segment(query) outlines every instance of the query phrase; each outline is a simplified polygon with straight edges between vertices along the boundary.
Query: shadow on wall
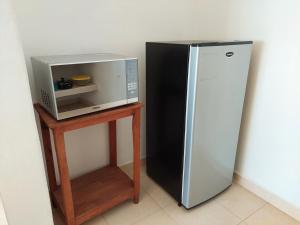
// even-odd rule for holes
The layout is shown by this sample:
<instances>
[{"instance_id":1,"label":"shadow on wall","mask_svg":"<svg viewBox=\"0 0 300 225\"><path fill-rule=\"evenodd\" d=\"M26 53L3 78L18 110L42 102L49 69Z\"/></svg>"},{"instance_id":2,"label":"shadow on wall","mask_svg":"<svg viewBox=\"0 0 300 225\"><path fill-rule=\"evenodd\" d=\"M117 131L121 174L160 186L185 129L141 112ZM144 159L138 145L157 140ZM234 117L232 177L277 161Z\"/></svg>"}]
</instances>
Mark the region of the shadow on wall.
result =
<instances>
[{"instance_id":1,"label":"shadow on wall","mask_svg":"<svg viewBox=\"0 0 300 225\"><path fill-rule=\"evenodd\" d=\"M258 72L260 69L260 65L261 59L263 52L264 43L260 41L255 41L253 45L251 61L250 63L248 79L247 83L246 94L243 109L243 114L240 131L237 156L236 162L239 161L240 163L238 164L243 164L243 154L241 154L247 143L247 139L249 132L251 121L253 109L253 104L255 100L255 95L257 86L258 76ZM238 165L236 164L236 170Z\"/></svg>"}]
</instances>

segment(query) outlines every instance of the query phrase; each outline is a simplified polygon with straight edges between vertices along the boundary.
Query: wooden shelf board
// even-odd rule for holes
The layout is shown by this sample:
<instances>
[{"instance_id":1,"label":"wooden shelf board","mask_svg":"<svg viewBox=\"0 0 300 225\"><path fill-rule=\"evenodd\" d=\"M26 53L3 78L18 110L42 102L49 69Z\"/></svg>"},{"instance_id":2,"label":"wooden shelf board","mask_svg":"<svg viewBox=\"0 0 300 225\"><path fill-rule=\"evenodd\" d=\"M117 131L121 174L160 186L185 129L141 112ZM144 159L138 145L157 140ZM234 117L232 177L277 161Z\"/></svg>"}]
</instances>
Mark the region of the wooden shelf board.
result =
<instances>
[{"instance_id":1,"label":"wooden shelf board","mask_svg":"<svg viewBox=\"0 0 300 225\"><path fill-rule=\"evenodd\" d=\"M133 182L122 170L117 167L108 166L92 172L75 179L71 181L72 192L76 222L76 224L80 224L87 220L92 216L102 213L105 211L122 202L133 198ZM54 192L54 198L62 212L64 215L64 210L61 190L59 189Z\"/></svg>"},{"instance_id":2,"label":"wooden shelf board","mask_svg":"<svg viewBox=\"0 0 300 225\"><path fill-rule=\"evenodd\" d=\"M55 91L55 97L58 98L73 95L85 93L90 92L97 90L97 88L96 84L92 83L82 86L76 85L74 84L72 88L63 90L59 90Z\"/></svg>"},{"instance_id":3,"label":"wooden shelf board","mask_svg":"<svg viewBox=\"0 0 300 225\"><path fill-rule=\"evenodd\" d=\"M34 104L34 106L36 110L39 114L40 116L49 128L54 129L58 127L62 128L66 131L77 129L93 125L96 123L101 123L110 121L115 120L126 117L131 116L133 111L137 109L139 109L143 107L143 103L137 102L139 103L133 103L131 104L118 107L87 115L82 115L75 118L71 118L64 120L57 121L59 120L57 120L52 116L39 104Z\"/></svg>"}]
</instances>

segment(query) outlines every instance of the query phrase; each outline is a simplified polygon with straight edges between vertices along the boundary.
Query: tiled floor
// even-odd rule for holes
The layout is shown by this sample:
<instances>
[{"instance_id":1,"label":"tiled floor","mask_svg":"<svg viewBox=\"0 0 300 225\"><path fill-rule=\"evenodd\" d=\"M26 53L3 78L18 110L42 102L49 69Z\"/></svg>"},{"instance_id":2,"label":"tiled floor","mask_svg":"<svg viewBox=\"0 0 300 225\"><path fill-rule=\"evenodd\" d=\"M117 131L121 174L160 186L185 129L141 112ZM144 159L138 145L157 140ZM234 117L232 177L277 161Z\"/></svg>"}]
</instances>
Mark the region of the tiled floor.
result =
<instances>
[{"instance_id":1,"label":"tiled floor","mask_svg":"<svg viewBox=\"0 0 300 225\"><path fill-rule=\"evenodd\" d=\"M300 225L300 223L296 221L266 202L237 184L233 184L230 188L220 195L208 202L190 210L186 210L182 207L178 207L177 203L163 190L148 177L145 172L145 167L143 163L142 170L142 186L140 204L135 204L131 201L126 202L119 206L114 208L102 215L88 222L83 225L173 225ZM126 165L121 168L130 176L132 176L132 165ZM54 212L55 225L63 225L62 221L58 214Z\"/></svg>"}]
</instances>

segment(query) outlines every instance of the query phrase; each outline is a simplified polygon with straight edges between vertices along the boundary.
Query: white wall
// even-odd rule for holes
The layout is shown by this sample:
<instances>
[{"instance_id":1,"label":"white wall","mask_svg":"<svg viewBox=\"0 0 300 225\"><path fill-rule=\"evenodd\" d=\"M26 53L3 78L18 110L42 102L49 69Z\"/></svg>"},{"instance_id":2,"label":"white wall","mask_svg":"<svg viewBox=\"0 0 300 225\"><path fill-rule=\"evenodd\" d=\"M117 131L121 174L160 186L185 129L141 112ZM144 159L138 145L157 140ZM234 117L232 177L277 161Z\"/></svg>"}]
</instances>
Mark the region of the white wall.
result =
<instances>
[{"instance_id":1,"label":"white wall","mask_svg":"<svg viewBox=\"0 0 300 225\"><path fill-rule=\"evenodd\" d=\"M52 225L53 223L44 169L37 130L34 115L28 80L23 53L17 35L14 18L8 0L0 0L0 81L1 85L0 92L0 196L1 196L9 225ZM2 205L0 202L0 224L6 224L2 209Z\"/></svg>"},{"instance_id":2,"label":"white wall","mask_svg":"<svg viewBox=\"0 0 300 225\"><path fill-rule=\"evenodd\" d=\"M82 1L66 0L62 1L56 0L47 1L33 0L13 0L17 14L18 23L21 35L31 82L32 91L34 92L34 84L31 71L30 57L36 55L67 54L103 52L111 52L139 57L140 92L141 102L145 100L145 41L162 40L212 38L218 38L219 27L221 22L226 20L226 10L222 13L221 9L227 7L225 1L223 5L218 0L189 0L185 1L177 0L129 0L125 1L115 0L98 0ZM66 135L66 144L70 167L71 177L81 174L107 163L108 159L107 152L107 125L102 125L75 131ZM118 123L118 142L119 150L118 163L122 164L132 161L132 150L130 120L124 119ZM142 117L142 156L145 156L145 113Z\"/></svg>"},{"instance_id":3,"label":"white wall","mask_svg":"<svg viewBox=\"0 0 300 225\"><path fill-rule=\"evenodd\" d=\"M300 17L300 0L280 0L276 1L268 0L261 1L257 0L247 1L231 0L231 17L228 21L225 37L234 37L238 39L253 39L255 43L248 83L247 96L244 109L244 114L236 170L241 176L273 196L269 200L300 220L300 93L300 71L299 67L300 59L300 29L299 25Z\"/></svg>"},{"instance_id":4,"label":"white wall","mask_svg":"<svg viewBox=\"0 0 300 225\"><path fill-rule=\"evenodd\" d=\"M0 197L0 224L3 225L8 225L7 222L7 220L5 212L2 201L1 196Z\"/></svg>"}]
</instances>

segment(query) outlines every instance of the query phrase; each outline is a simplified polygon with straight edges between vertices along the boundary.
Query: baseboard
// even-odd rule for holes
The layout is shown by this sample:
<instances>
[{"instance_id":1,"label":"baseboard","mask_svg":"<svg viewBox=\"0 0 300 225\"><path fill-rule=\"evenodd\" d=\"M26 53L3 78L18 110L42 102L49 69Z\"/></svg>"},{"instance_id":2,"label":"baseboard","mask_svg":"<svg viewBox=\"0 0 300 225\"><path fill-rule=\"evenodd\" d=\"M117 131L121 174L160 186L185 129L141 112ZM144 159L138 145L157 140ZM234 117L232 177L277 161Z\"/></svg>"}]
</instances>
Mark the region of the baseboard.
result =
<instances>
[{"instance_id":1,"label":"baseboard","mask_svg":"<svg viewBox=\"0 0 300 225\"><path fill-rule=\"evenodd\" d=\"M133 160L129 160L129 161L120 163L117 165L121 167L122 166L133 163ZM146 155L141 155L140 157L141 161L144 161L146 159Z\"/></svg>"},{"instance_id":2,"label":"baseboard","mask_svg":"<svg viewBox=\"0 0 300 225\"><path fill-rule=\"evenodd\" d=\"M280 197L257 185L252 181L248 179L243 177L236 171L235 170L234 177L234 181L250 191L254 193L258 196L276 207L290 216L294 218L299 221L300 221L300 209L294 205L280 198Z\"/></svg>"}]
</instances>

